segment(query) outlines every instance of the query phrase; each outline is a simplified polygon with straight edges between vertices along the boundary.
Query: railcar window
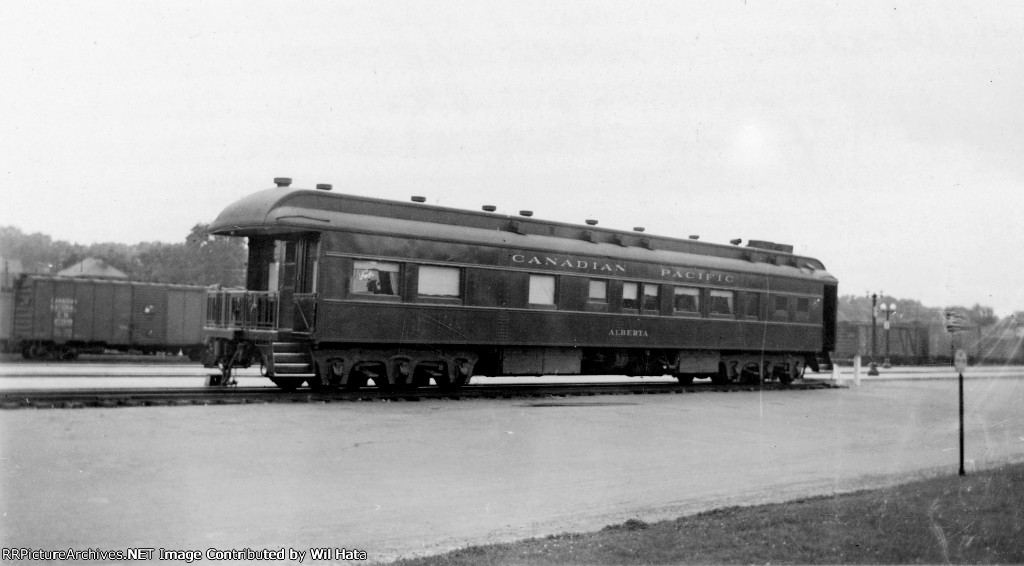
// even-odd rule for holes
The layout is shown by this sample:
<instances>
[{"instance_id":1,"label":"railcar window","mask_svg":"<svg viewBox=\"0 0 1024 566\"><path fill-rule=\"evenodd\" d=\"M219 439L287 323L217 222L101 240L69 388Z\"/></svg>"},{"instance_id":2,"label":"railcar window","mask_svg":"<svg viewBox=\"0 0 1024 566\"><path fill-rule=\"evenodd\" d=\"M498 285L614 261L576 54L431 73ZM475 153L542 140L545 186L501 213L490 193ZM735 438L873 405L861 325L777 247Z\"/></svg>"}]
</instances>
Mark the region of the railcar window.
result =
<instances>
[{"instance_id":1,"label":"railcar window","mask_svg":"<svg viewBox=\"0 0 1024 566\"><path fill-rule=\"evenodd\" d=\"M751 318L756 319L760 317L760 295L753 293L747 293L746 298L744 312L744 316L747 318Z\"/></svg>"},{"instance_id":2,"label":"railcar window","mask_svg":"<svg viewBox=\"0 0 1024 566\"><path fill-rule=\"evenodd\" d=\"M637 283L631 282L624 282L622 294L623 292L622 309L631 309L635 310L639 309L639 297L638 292L639 288Z\"/></svg>"},{"instance_id":3,"label":"railcar window","mask_svg":"<svg viewBox=\"0 0 1024 566\"><path fill-rule=\"evenodd\" d=\"M555 305L555 291L556 285L555 276L545 275L530 275L529 284L529 293L528 302L532 305Z\"/></svg>"},{"instance_id":4,"label":"railcar window","mask_svg":"<svg viewBox=\"0 0 1024 566\"><path fill-rule=\"evenodd\" d=\"M789 305L788 297L782 296L776 296L774 299L774 314L775 318L784 319L788 317L788 303Z\"/></svg>"},{"instance_id":5,"label":"railcar window","mask_svg":"<svg viewBox=\"0 0 1024 566\"><path fill-rule=\"evenodd\" d=\"M353 275L350 280L350 292L360 294L385 295L397 296L400 292L399 283L400 267L398 263L367 261L354 261Z\"/></svg>"},{"instance_id":6,"label":"railcar window","mask_svg":"<svg viewBox=\"0 0 1024 566\"><path fill-rule=\"evenodd\" d=\"M678 313L688 313L692 314L700 312L700 290L697 288L683 287L674 287L674 298L673 296L674 311Z\"/></svg>"},{"instance_id":7,"label":"railcar window","mask_svg":"<svg viewBox=\"0 0 1024 566\"><path fill-rule=\"evenodd\" d=\"M710 314L719 315L734 316L735 312L734 308L735 304L734 292L721 290L711 290L709 294L710 299L709 310Z\"/></svg>"},{"instance_id":8,"label":"railcar window","mask_svg":"<svg viewBox=\"0 0 1024 566\"><path fill-rule=\"evenodd\" d=\"M431 266L420 266L417 291L419 296L449 298L461 298L461 272L460 268Z\"/></svg>"},{"instance_id":9,"label":"railcar window","mask_svg":"<svg viewBox=\"0 0 1024 566\"><path fill-rule=\"evenodd\" d=\"M810 302L808 298L800 297L796 299L796 310L795 315L798 320L807 320L809 317L810 306Z\"/></svg>"},{"instance_id":10,"label":"railcar window","mask_svg":"<svg viewBox=\"0 0 1024 566\"><path fill-rule=\"evenodd\" d=\"M589 280L589 293L588 300L591 302L605 303L607 300L607 281L603 280Z\"/></svg>"},{"instance_id":11,"label":"railcar window","mask_svg":"<svg viewBox=\"0 0 1024 566\"><path fill-rule=\"evenodd\" d=\"M644 284L643 289L643 309L650 311L660 311L659 285L653 284Z\"/></svg>"}]
</instances>

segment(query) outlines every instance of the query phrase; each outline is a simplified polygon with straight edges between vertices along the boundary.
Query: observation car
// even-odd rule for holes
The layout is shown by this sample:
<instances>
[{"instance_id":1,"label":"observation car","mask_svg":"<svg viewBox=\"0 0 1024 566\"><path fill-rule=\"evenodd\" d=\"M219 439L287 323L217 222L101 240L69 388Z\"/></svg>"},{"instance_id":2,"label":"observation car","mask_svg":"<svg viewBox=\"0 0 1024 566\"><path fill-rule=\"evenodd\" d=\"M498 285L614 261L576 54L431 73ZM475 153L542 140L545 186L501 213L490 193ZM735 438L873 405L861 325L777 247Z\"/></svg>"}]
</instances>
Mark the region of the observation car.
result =
<instances>
[{"instance_id":1,"label":"observation car","mask_svg":"<svg viewBox=\"0 0 1024 566\"><path fill-rule=\"evenodd\" d=\"M209 366L220 366L222 382L229 382L233 368L261 364L264 374L284 389L344 387L414 387L432 382L441 387L459 387L475 376L588 375L675 376L682 384L703 377L717 382L772 378L787 382L829 362L835 343L837 283L819 260L794 254L791 246L753 240L744 247L649 235L638 228L631 232L534 219L525 210L518 216L497 214L492 206L478 212L427 205L420 196L409 203L340 194L321 184L314 190L291 188L291 179L277 178L277 187L257 192L228 206L210 226L210 233L248 238L247 289L209 291L206 328L210 350Z\"/></svg>"}]
</instances>

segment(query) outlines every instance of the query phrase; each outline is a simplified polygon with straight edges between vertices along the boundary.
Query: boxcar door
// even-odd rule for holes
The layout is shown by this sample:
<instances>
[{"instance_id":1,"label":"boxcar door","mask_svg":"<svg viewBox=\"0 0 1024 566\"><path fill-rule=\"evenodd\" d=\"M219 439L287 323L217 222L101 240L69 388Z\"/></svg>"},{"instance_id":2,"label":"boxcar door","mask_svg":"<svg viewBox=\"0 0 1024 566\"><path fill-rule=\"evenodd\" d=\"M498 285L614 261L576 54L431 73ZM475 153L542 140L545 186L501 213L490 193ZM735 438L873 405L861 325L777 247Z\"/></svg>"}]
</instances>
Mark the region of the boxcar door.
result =
<instances>
[{"instance_id":1,"label":"boxcar door","mask_svg":"<svg viewBox=\"0 0 1024 566\"><path fill-rule=\"evenodd\" d=\"M133 285L132 320L132 344L150 346L162 344L166 341L167 315L167 288L164 286L148 285Z\"/></svg>"},{"instance_id":2,"label":"boxcar door","mask_svg":"<svg viewBox=\"0 0 1024 566\"><path fill-rule=\"evenodd\" d=\"M112 313L109 344L125 346L131 344L132 300L132 287L127 284L117 283L112 285Z\"/></svg>"},{"instance_id":3,"label":"boxcar door","mask_svg":"<svg viewBox=\"0 0 1024 566\"><path fill-rule=\"evenodd\" d=\"M53 339L56 344L63 344L72 340L75 323L75 284L71 281L56 281L54 293L51 303L51 309L53 317Z\"/></svg>"},{"instance_id":4,"label":"boxcar door","mask_svg":"<svg viewBox=\"0 0 1024 566\"><path fill-rule=\"evenodd\" d=\"M52 305L55 297L54 290L54 281L40 279L34 281L33 290L32 311L33 315L32 334L29 338L48 340L53 340L53 316Z\"/></svg>"}]
</instances>

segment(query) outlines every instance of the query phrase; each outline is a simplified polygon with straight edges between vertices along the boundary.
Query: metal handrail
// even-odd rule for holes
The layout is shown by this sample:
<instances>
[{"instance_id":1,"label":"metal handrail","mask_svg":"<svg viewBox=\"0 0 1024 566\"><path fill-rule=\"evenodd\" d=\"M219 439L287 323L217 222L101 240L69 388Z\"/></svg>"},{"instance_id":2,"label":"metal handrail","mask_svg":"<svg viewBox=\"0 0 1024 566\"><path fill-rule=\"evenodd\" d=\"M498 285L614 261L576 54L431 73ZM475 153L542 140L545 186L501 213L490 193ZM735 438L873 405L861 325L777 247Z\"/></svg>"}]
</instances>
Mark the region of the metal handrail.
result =
<instances>
[{"instance_id":1,"label":"metal handrail","mask_svg":"<svg viewBox=\"0 0 1024 566\"><path fill-rule=\"evenodd\" d=\"M280 301L278 292L270 291L258 291L218 289L207 291L207 305L206 326L217 328L232 328L275 329L278 325Z\"/></svg>"}]
</instances>

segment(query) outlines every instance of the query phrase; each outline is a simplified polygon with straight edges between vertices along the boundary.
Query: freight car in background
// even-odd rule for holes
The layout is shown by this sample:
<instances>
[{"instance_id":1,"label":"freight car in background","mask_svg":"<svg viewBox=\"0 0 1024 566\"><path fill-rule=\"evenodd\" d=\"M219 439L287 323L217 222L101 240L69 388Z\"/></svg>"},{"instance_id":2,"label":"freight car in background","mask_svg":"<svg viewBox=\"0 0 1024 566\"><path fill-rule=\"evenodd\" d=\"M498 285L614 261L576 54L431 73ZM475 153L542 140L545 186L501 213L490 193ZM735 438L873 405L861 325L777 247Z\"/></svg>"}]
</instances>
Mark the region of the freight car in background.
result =
<instances>
[{"instance_id":1,"label":"freight car in background","mask_svg":"<svg viewBox=\"0 0 1024 566\"><path fill-rule=\"evenodd\" d=\"M43 275L22 275L16 282L12 295L9 347L20 351L26 359L50 358L71 359L84 351L118 350L123 351L185 353L195 360L200 359L204 348L203 324L206 295L206 287L161 284Z\"/></svg>"},{"instance_id":2,"label":"freight car in background","mask_svg":"<svg viewBox=\"0 0 1024 566\"><path fill-rule=\"evenodd\" d=\"M801 376L805 368L827 364L836 339L837 283L819 260L794 254L791 246L751 241L744 247L648 235L638 228L631 232L538 220L525 211L515 216L431 206L415 196L412 203L336 194L325 184L312 191L290 188L289 179L275 179L278 188L258 192L227 207L209 227L214 234L248 238L249 256L246 291L212 291L209 300L207 331L225 382L233 368L261 363L266 375L283 388L362 387L372 380L377 387L413 387L431 382L451 388L467 383L472 376L597 375L674 376L684 383L703 377L719 382L775 378L785 382Z\"/></svg>"},{"instance_id":3,"label":"freight car in background","mask_svg":"<svg viewBox=\"0 0 1024 566\"><path fill-rule=\"evenodd\" d=\"M855 356L860 355L865 363L875 362L880 363L887 357L895 365L919 365L952 364L954 350L962 349L966 352L972 364L996 365L1009 364L1024 364L1024 337L1020 327L1009 323L999 323L993 326L965 328L953 334L949 333L940 319L930 323L918 323L892 324L887 333L881 323L875 326L874 339L870 322L843 321L837 322L837 337L834 361L849 365Z\"/></svg>"}]
</instances>

